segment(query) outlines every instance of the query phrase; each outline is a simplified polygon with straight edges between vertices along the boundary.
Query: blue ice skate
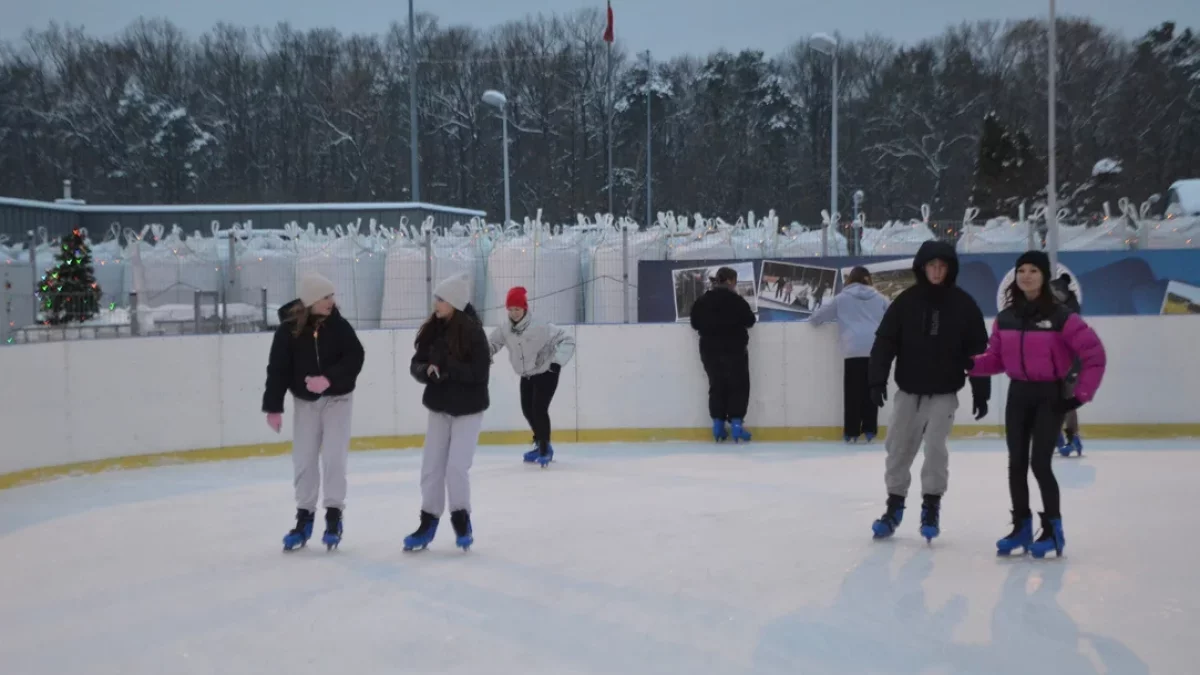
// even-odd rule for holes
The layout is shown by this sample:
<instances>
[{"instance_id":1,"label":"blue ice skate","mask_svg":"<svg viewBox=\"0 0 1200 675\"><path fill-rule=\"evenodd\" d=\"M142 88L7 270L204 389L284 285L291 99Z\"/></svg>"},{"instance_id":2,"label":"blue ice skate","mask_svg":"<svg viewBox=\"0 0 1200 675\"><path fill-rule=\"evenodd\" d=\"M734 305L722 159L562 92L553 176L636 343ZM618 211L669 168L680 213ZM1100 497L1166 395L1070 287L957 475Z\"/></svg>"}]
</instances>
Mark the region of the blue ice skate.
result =
<instances>
[{"instance_id":1,"label":"blue ice skate","mask_svg":"<svg viewBox=\"0 0 1200 675\"><path fill-rule=\"evenodd\" d=\"M847 444L856 444L858 440L857 436L844 435L844 442Z\"/></svg>"},{"instance_id":2,"label":"blue ice skate","mask_svg":"<svg viewBox=\"0 0 1200 675\"><path fill-rule=\"evenodd\" d=\"M1077 456L1082 456L1082 450L1083 446L1081 436L1077 433L1073 438L1070 443L1071 448L1074 450Z\"/></svg>"},{"instance_id":3,"label":"blue ice skate","mask_svg":"<svg viewBox=\"0 0 1200 675\"><path fill-rule=\"evenodd\" d=\"M872 443L876 437L876 433L872 432L866 432L864 435L866 443Z\"/></svg>"},{"instance_id":4,"label":"blue ice skate","mask_svg":"<svg viewBox=\"0 0 1200 675\"><path fill-rule=\"evenodd\" d=\"M935 495L926 495L922 506L920 534L930 543L940 534L940 497Z\"/></svg>"},{"instance_id":5,"label":"blue ice skate","mask_svg":"<svg viewBox=\"0 0 1200 675\"><path fill-rule=\"evenodd\" d=\"M423 511L420 514L420 523L418 529L404 539L404 551L424 550L430 544L435 537L439 521L439 518Z\"/></svg>"},{"instance_id":6,"label":"blue ice skate","mask_svg":"<svg viewBox=\"0 0 1200 675\"><path fill-rule=\"evenodd\" d=\"M327 508L326 513L326 528L322 538L322 542L327 548L330 551L338 547L342 538L343 528L341 509L335 508Z\"/></svg>"},{"instance_id":7,"label":"blue ice skate","mask_svg":"<svg viewBox=\"0 0 1200 675\"><path fill-rule=\"evenodd\" d=\"M716 418L713 418L712 422L713 422L712 430L714 441L719 442L725 441L729 438L729 434L726 428L726 424L724 420Z\"/></svg>"},{"instance_id":8,"label":"blue ice skate","mask_svg":"<svg viewBox=\"0 0 1200 675\"><path fill-rule=\"evenodd\" d=\"M283 551L290 551L305 546L306 542L311 538L315 514L311 511L303 509L297 509L297 525L283 537Z\"/></svg>"},{"instance_id":9,"label":"blue ice skate","mask_svg":"<svg viewBox=\"0 0 1200 675\"><path fill-rule=\"evenodd\" d=\"M553 460L554 451L551 445L547 444L545 454L539 453L535 458L535 462L545 469Z\"/></svg>"},{"instance_id":10,"label":"blue ice skate","mask_svg":"<svg viewBox=\"0 0 1200 675\"><path fill-rule=\"evenodd\" d=\"M904 510L904 498L893 495L889 495L887 502L887 509L884 515L875 521L872 526L875 539L880 539L887 538L893 535L895 531L902 521Z\"/></svg>"},{"instance_id":11,"label":"blue ice skate","mask_svg":"<svg viewBox=\"0 0 1200 675\"><path fill-rule=\"evenodd\" d=\"M749 442L751 439L751 434L747 431L744 428L742 419L738 418L739 419L733 419L730 424L732 437L735 443L744 442Z\"/></svg>"},{"instance_id":12,"label":"blue ice skate","mask_svg":"<svg viewBox=\"0 0 1200 675\"><path fill-rule=\"evenodd\" d=\"M1056 446L1061 456L1068 457L1071 452L1071 445L1063 433L1060 433L1057 439Z\"/></svg>"},{"instance_id":13,"label":"blue ice skate","mask_svg":"<svg viewBox=\"0 0 1200 675\"><path fill-rule=\"evenodd\" d=\"M1052 518L1041 512L1042 534L1032 544L1028 549L1034 558L1043 559L1050 551L1055 551L1058 557L1062 556L1066 544L1061 518Z\"/></svg>"},{"instance_id":14,"label":"blue ice skate","mask_svg":"<svg viewBox=\"0 0 1200 675\"><path fill-rule=\"evenodd\" d=\"M1012 532L1005 537L997 541L997 554L1001 556L1007 556L1017 549L1022 549L1022 553L1028 551L1033 541L1032 519L1030 515L1013 513L1014 526Z\"/></svg>"},{"instance_id":15,"label":"blue ice skate","mask_svg":"<svg viewBox=\"0 0 1200 675\"><path fill-rule=\"evenodd\" d=\"M456 545L464 551L467 551L473 543L473 531L468 512L465 510L458 510L451 513L451 522L456 535Z\"/></svg>"},{"instance_id":16,"label":"blue ice skate","mask_svg":"<svg viewBox=\"0 0 1200 675\"><path fill-rule=\"evenodd\" d=\"M523 461L526 463L536 463L540 454L540 450L536 447L527 452L523 456Z\"/></svg>"}]
</instances>

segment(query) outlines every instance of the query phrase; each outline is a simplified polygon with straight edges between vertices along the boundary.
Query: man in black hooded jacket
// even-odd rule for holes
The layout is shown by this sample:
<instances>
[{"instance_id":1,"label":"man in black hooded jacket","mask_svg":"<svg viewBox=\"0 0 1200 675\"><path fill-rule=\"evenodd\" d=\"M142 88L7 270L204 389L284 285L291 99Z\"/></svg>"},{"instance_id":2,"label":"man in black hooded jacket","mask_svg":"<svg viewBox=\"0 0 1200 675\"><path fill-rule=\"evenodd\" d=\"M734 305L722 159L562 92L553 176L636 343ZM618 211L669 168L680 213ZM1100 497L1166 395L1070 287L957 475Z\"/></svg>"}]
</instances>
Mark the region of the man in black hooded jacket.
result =
<instances>
[{"instance_id":1,"label":"man in black hooded jacket","mask_svg":"<svg viewBox=\"0 0 1200 675\"><path fill-rule=\"evenodd\" d=\"M881 408L886 399L888 375L895 360L895 379L898 390L886 440L887 512L872 525L877 539L890 536L901 521L915 457L924 441L925 453L921 476L923 499L920 533L930 540L939 534L940 502L948 483L948 450L946 441L952 429L958 405L958 392L963 388L972 357L985 352L989 338L981 310L971 296L956 285L958 261L954 246L938 241L923 242L912 264L917 283L894 299L881 321L868 363L871 399ZM973 410L977 420L986 415L991 386L989 378L971 378Z\"/></svg>"},{"instance_id":2,"label":"man in black hooded jacket","mask_svg":"<svg viewBox=\"0 0 1200 675\"><path fill-rule=\"evenodd\" d=\"M709 380L709 411L713 424L714 440L723 441L732 434L734 442L751 441L751 435L744 427L744 418L748 411L750 392L750 381L748 352L749 330L757 321L749 304L737 291L738 276L736 271L728 267L721 267L712 281L712 288L694 302L690 312L690 324L700 335L699 346L701 361ZM731 427L726 431L726 422Z\"/></svg>"}]
</instances>

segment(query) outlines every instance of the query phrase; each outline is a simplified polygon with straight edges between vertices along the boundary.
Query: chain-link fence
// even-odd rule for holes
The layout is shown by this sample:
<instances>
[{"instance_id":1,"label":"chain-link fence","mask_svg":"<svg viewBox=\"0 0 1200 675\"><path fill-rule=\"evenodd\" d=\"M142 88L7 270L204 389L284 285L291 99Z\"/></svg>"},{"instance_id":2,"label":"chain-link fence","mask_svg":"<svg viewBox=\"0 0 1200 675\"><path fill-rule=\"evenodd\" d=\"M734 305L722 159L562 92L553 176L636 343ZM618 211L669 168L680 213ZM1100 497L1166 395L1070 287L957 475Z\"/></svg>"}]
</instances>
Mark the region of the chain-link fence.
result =
<instances>
[{"instance_id":1,"label":"chain-link fence","mask_svg":"<svg viewBox=\"0 0 1200 675\"><path fill-rule=\"evenodd\" d=\"M782 225L772 217L733 224L664 214L655 228L639 229L635 223L605 218L552 228L537 222L503 229L479 220L439 230L427 227L403 229L340 227L324 230L291 226L274 230L231 229L208 236L183 236L181 229L156 226L91 244L92 264L100 295L96 314L81 322L55 323L45 310L48 299L37 292L43 273L54 265L54 241L0 248L0 338L11 343L118 336L260 331L278 325L278 309L297 297L297 280L308 272L320 273L334 283L340 310L357 329L416 327L430 315L433 287L454 274L467 275L473 288L472 302L487 325L501 323L508 289L524 285L537 316L557 324L637 322L638 261L649 260L719 260L811 258L823 255L909 256L930 238L953 242L961 253L1017 252L1044 246L1045 221L948 222L929 218L881 223L845 223L827 231ZM1061 250L1112 250L1142 248L1185 248L1193 245L1192 230L1200 231L1200 218L1140 219L1125 216L1092 223L1061 225Z\"/></svg>"}]
</instances>

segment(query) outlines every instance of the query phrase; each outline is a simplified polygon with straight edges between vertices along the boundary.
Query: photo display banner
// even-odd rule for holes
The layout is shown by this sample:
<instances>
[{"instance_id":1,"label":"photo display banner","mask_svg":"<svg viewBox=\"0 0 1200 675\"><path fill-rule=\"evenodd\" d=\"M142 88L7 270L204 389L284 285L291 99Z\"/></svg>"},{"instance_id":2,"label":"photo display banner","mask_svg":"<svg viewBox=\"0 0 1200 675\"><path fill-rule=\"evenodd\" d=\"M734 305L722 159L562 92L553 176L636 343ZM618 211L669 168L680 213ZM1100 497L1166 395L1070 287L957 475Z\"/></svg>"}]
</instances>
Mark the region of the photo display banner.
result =
<instances>
[{"instance_id":1,"label":"photo display banner","mask_svg":"<svg viewBox=\"0 0 1200 675\"><path fill-rule=\"evenodd\" d=\"M749 302L761 321L803 321L834 294L840 292L851 269L860 265L870 270L875 288L891 299L915 282L911 256L691 260L638 262L638 323L686 322L693 302L704 292L719 267L728 266L738 272L738 292ZM1060 253L1058 274L1069 273L1084 316L1115 316L1175 314L1200 314L1200 248L1138 251L1073 251ZM960 254L957 285L972 295L987 317L995 316L1003 302L1004 290L1012 280L1013 266L1020 253Z\"/></svg>"}]
</instances>

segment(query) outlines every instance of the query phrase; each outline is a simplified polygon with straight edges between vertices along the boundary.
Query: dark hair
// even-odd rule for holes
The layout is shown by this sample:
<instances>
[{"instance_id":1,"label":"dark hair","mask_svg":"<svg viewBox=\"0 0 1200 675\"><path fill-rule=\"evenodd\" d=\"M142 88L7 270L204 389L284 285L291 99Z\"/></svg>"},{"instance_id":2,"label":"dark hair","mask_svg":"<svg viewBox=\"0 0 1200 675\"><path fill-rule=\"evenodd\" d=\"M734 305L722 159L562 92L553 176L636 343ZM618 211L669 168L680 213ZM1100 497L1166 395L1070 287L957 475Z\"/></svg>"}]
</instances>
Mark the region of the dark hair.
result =
<instances>
[{"instance_id":1,"label":"dark hair","mask_svg":"<svg viewBox=\"0 0 1200 675\"><path fill-rule=\"evenodd\" d=\"M718 284L736 283L738 279L737 273L734 269L727 267L720 267L713 279L713 283Z\"/></svg>"},{"instance_id":2,"label":"dark hair","mask_svg":"<svg viewBox=\"0 0 1200 675\"><path fill-rule=\"evenodd\" d=\"M852 269L847 277L845 282L847 285L856 283L870 286L872 283L870 272L865 267L857 266Z\"/></svg>"},{"instance_id":3,"label":"dark hair","mask_svg":"<svg viewBox=\"0 0 1200 675\"><path fill-rule=\"evenodd\" d=\"M456 359L462 361L468 360L470 356L471 337L470 332L477 328L478 321L464 310L455 310L448 319L442 320L434 313L424 322L418 332L414 341L414 346L418 348L429 345L437 338L441 331L445 331L449 352Z\"/></svg>"},{"instance_id":4,"label":"dark hair","mask_svg":"<svg viewBox=\"0 0 1200 675\"><path fill-rule=\"evenodd\" d=\"M1019 287L1015 277L1005 291L1006 301L1018 314L1022 314L1031 306L1041 316L1047 317L1053 314L1059 304L1047 279L1044 274L1038 297L1030 301Z\"/></svg>"}]
</instances>

